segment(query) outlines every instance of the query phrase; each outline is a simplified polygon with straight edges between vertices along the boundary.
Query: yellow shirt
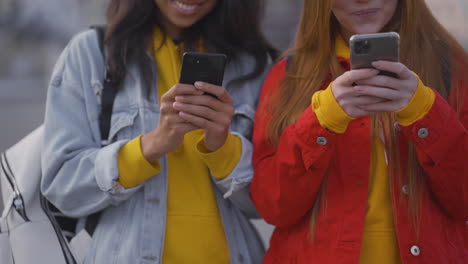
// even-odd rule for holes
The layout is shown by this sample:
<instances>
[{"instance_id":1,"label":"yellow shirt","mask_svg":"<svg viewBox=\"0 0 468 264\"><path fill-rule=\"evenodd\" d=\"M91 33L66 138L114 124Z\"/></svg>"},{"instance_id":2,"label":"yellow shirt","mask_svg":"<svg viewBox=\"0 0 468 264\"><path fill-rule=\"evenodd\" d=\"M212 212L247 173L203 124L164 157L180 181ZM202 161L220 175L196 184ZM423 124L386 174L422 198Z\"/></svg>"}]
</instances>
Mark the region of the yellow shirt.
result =
<instances>
[{"instance_id":1,"label":"yellow shirt","mask_svg":"<svg viewBox=\"0 0 468 264\"><path fill-rule=\"evenodd\" d=\"M396 264L401 263L398 244L394 226L388 170L385 159L384 146L378 136L372 138L371 159L374 163L370 171L368 203L366 212L360 259L360 264ZM336 101L333 95L331 85L326 89L315 93L312 98L312 106L321 125L324 127L337 133L345 133L348 124L353 118L347 115ZM427 87L419 80L418 88L407 106L397 112L397 118L399 123L406 126L411 124L420 119L429 111L435 99L435 95L431 89ZM338 57L349 59L349 48L341 37L338 37L336 41L336 53Z\"/></svg>"},{"instance_id":2,"label":"yellow shirt","mask_svg":"<svg viewBox=\"0 0 468 264\"><path fill-rule=\"evenodd\" d=\"M166 233L162 264L195 263L229 263L229 252L211 181L210 174L219 179L225 178L234 168L240 158L241 152L241 139L229 133L225 144L215 152L208 152L204 145L204 135L203 130L199 129L186 134L183 143L174 151L167 154L168 166L168 192ZM141 153L140 136L125 145L119 153L118 159L120 176L118 181L127 188L136 186L160 171L159 163L149 164ZM156 28L154 36L155 55L158 71L158 92L159 98L178 82L181 64L179 47L168 37L161 47L163 37L162 33Z\"/></svg>"}]
</instances>

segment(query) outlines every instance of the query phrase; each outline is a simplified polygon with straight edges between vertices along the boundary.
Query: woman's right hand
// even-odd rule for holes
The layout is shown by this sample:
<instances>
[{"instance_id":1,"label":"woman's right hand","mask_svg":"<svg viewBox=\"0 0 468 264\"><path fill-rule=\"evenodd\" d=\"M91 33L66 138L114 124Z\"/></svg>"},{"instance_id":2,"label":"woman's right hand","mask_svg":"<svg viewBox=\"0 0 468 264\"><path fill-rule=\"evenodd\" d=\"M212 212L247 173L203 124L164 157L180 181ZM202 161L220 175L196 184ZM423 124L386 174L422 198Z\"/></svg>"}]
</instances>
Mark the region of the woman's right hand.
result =
<instances>
[{"instance_id":1,"label":"woman's right hand","mask_svg":"<svg viewBox=\"0 0 468 264\"><path fill-rule=\"evenodd\" d=\"M141 141L141 146L144 157L150 162L154 162L164 155L176 149L182 142L186 133L199 128L182 119L177 111L173 108L173 104L175 101L175 97L179 95L201 95L204 93L197 89L192 85L176 84L167 92L161 96L160 109L160 116L159 123L157 128L142 136Z\"/></svg>"},{"instance_id":2,"label":"woman's right hand","mask_svg":"<svg viewBox=\"0 0 468 264\"><path fill-rule=\"evenodd\" d=\"M358 70L354 70L348 71L344 73L333 81L331 88L334 96L336 100L341 107L349 116L353 117L357 117L369 115L373 114L373 112L363 110L360 106L373 104L381 102L386 100L381 98L372 96L364 96L356 91L355 90L353 84L360 80L367 79L378 75L379 71L374 69L360 69Z\"/></svg>"}]
</instances>

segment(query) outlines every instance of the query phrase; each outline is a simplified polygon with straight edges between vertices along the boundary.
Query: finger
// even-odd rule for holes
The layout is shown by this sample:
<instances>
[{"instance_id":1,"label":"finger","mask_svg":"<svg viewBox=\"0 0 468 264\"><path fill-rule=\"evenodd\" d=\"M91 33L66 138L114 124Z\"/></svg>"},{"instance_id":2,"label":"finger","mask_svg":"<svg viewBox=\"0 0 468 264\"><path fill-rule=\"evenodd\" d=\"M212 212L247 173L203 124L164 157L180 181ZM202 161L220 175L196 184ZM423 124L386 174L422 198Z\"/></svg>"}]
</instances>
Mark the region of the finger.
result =
<instances>
[{"instance_id":1,"label":"finger","mask_svg":"<svg viewBox=\"0 0 468 264\"><path fill-rule=\"evenodd\" d=\"M225 113L230 116L234 115L234 109L232 105L232 104L227 103L223 102L222 101L211 96L204 95L200 96L182 95L178 96L176 96L175 101L187 104L198 105L206 106L212 109L217 112L221 112Z\"/></svg>"},{"instance_id":2,"label":"finger","mask_svg":"<svg viewBox=\"0 0 468 264\"><path fill-rule=\"evenodd\" d=\"M184 95L179 95L175 97L175 101L187 104L200 105L206 106L218 111L225 108L226 104L215 98L211 96L205 95L200 96Z\"/></svg>"},{"instance_id":3,"label":"finger","mask_svg":"<svg viewBox=\"0 0 468 264\"><path fill-rule=\"evenodd\" d=\"M349 99L348 100L348 105L366 105L379 103L388 101L388 100L383 98L370 96L360 96L358 97L353 97Z\"/></svg>"},{"instance_id":4,"label":"finger","mask_svg":"<svg viewBox=\"0 0 468 264\"><path fill-rule=\"evenodd\" d=\"M217 98L223 102L231 104L233 103L233 101L231 97L224 88L223 88L219 86L203 82L197 82L195 83L195 87L200 90L207 93L215 95Z\"/></svg>"},{"instance_id":5,"label":"finger","mask_svg":"<svg viewBox=\"0 0 468 264\"><path fill-rule=\"evenodd\" d=\"M174 108L180 112L183 112L191 114L211 121L217 123L224 125L225 125L229 124L231 120L230 117L226 114L222 112L218 112L208 107L204 106L186 104L178 102L174 102Z\"/></svg>"},{"instance_id":6,"label":"finger","mask_svg":"<svg viewBox=\"0 0 468 264\"><path fill-rule=\"evenodd\" d=\"M388 100L395 100L401 97L399 92L400 91L389 88L374 86L362 85L358 85L354 87L353 87L356 92L357 93L361 95L361 96L364 95L382 98Z\"/></svg>"},{"instance_id":7,"label":"finger","mask_svg":"<svg viewBox=\"0 0 468 264\"><path fill-rule=\"evenodd\" d=\"M192 85L184 84L177 84L173 86L161 97L161 101L165 101L168 100L173 101L175 97L175 96L180 95L186 94L193 95L200 95L204 93L197 89Z\"/></svg>"},{"instance_id":8,"label":"finger","mask_svg":"<svg viewBox=\"0 0 468 264\"><path fill-rule=\"evenodd\" d=\"M371 64L378 70L392 72L398 75L400 79L409 79L412 77L413 73L403 64L399 62L383 61L376 61Z\"/></svg>"},{"instance_id":9,"label":"finger","mask_svg":"<svg viewBox=\"0 0 468 264\"><path fill-rule=\"evenodd\" d=\"M176 110L171 106L171 111L172 112L168 113L161 114L160 118L160 122L163 124L170 125L168 126L173 126L186 122L179 116L179 112Z\"/></svg>"},{"instance_id":10,"label":"finger","mask_svg":"<svg viewBox=\"0 0 468 264\"><path fill-rule=\"evenodd\" d=\"M363 79L367 79L377 75L379 71L378 71L374 69L361 69L357 70L353 70L346 72L335 80L335 82L337 82L342 85L349 86L350 86L357 81Z\"/></svg>"},{"instance_id":11,"label":"finger","mask_svg":"<svg viewBox=\"0 0 468 264\"><path fill-rule=\"evenodd\" d=\"M396 101L388 101L379 103L374 104L358 106L362 109L366 111L377 113L382 112L393 112L398 110L402 108L402 106Z\"/></svg>"},{"instance_id":12,"label":"finger","mask_svg":"<svg viewBox=\"0 0 468 264\"><path fill-rule=\"evenodd\" d=\"M200 129L201 128L197 126L192 123L186 121L185 119L181 118L181 120L183 120L178 126L178 131L181 131L183 133L187 133L194 130Z\"/></svg>"},{"instance_id":13,"label":"finger","mask_svg":"<svg viewBox=\"0 0 468 264\"><path fill-rule=\"evenodd\" d=\"M402 86L401 81L402 80L382 75L378 75L367 79L360 80L355 83L358 85L375 86L380 87L384 87L393 89L397 89Z\"/></svg>"},{"instance_id":14,"label":"finger","mask_svg":"<svg viewBox=\"0 0 468 264\"><path fill-rule=\"evenodd\" d=\"M213 122L202 117L185 112L180 112L179 114L181 118L193 125L202 129L211 130L220 130L224 129L224 126L222 126Z\"/></svg>"}]
</instances>

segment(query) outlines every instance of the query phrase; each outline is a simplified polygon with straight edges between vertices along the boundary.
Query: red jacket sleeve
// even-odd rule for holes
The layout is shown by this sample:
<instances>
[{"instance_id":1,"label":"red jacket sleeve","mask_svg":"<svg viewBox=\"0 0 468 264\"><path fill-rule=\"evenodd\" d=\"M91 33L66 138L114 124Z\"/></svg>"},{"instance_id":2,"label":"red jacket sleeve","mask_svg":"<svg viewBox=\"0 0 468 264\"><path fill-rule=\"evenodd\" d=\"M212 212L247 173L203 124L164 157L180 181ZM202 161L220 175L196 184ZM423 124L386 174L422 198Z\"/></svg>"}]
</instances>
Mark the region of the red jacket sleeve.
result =
<instances>
[{"instance_id":1,"label":"red jacket sleeve","mask_svg":"<svg viewBox=\"0 0 468 264\"><path fill-rule=\"evenodd\" d=\"M429 187L435 196L442 208L452 217L466 221L468 218L468 203L467 199L468 185L468 135L467 131L468 125L468 86L462 82L453 83L449 99L450 104L441 96L437 92L435 101L429 112L421 119L409 126L401 127L406 138L415 144L419 162L426 174ZM460 109L459 113L456 112L457 104Z\"/></svg>"},{"instance_id":2,"label":"red jacket sleeve","mask_svg":"<svg viewBox=\"0 0 468 264\"><path fill-rule=\"evenodd\" d=\"M272 93L278 88L286 69L286 61L284 60L274 66L268 75L263 87L255 120L253 139L254 147L253 161L254 169L254 176L251 186L251 193L252 199L262 217L269 223L278 226L287 226L295 224L308 214L313 205L317 193L321 185L326 169L329 165L331 159L334 139L337 135L321 127L311 107L307 108L301 115L296 123L288 126L281 135L277 146L273 146L266 140L266 129L270 116L268 112L268 100Z\"/></svg>"}]
</instances>

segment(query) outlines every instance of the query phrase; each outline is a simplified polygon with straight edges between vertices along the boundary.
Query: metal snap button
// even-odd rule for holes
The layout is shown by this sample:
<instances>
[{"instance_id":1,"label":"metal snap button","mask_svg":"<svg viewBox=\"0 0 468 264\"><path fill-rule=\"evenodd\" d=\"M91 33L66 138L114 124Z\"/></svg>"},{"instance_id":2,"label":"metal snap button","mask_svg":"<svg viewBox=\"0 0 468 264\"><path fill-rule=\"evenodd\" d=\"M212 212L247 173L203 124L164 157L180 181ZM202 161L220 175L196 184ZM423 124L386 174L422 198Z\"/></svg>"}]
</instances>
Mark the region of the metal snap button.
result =
<instances>
[{"instance_id":1,"label":"metal snap button","mask_svg":"<svg viewBox=\"0 0 468 264\"><path fill-rule=\"evenodd\" d=\"M57 76L53 78L52 83L53 86L60 86L62 82L62 76L60 75L61 76Z\"/></svg>"},{"instance_id":2,"label":"metal snap button","mask_svg":"<svg viewBox=\"0 0 468 264\"><path fill-rule=\"evenodd\" d=\"M422 138L426 138L429 134L429 132L427 128L420 128L418 131L418 137Z\"/></svg>"},{"instance_id":3,"label":"metal snap button","mask_svg":"<svg viewBox=\"0 0 468 264\"><path fill-rule=\"evenodd\" d=\"M158 259L158 257L156 256L144 256L143 259L149 261L157 261Z\"/></svg>"},{"instance_id":4,"label":"metal snap button","mask_svg":"<svg viewBox=\"0 0 468 264\"><path fill-rule=\"evenodd\" d=\"M156 198L154 199L147 199L147 201L148 203L159 204L160 200Z\"/></svg>"},{"instance_id":5,"label":"metal snap button","mask_svg":"<svg viewBox=\"0 0 468 264\"><path fill-rule=\"evenodd\" d=\"M406 183L405 185L403 185L401 189L403 194L408 195L409 193L409 187Z\"/></svg>"},{"instance_id":6,"label":"metal snap button","mask_svg":"<svg viewBox=\"0 0 468 264\"><path fill-rule=\"evenodd\" d=\"M420 248L418 247L419 246L413 245L410 250L412 255L415 256L419 256L421 252L420 253Z\"/></svg>"},{"instance_id":7,"label":"metal snap button","mask_svg":"<svg viewBox=\"0 0 468 264\"><path fill-rule=\"evenodd\" d=\"M324 137L317 137L317 138L316 142L320 145L326 145L327 143L327 139Z\"/></svg>"}]
</instances>

